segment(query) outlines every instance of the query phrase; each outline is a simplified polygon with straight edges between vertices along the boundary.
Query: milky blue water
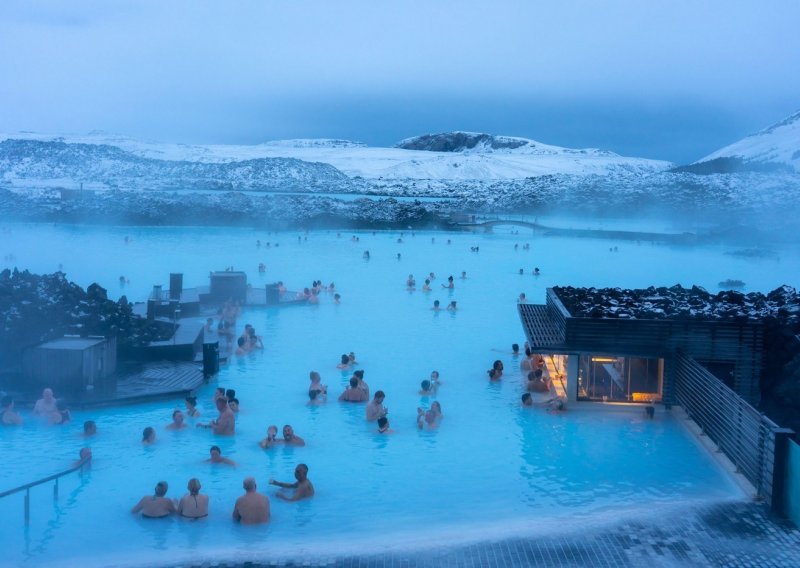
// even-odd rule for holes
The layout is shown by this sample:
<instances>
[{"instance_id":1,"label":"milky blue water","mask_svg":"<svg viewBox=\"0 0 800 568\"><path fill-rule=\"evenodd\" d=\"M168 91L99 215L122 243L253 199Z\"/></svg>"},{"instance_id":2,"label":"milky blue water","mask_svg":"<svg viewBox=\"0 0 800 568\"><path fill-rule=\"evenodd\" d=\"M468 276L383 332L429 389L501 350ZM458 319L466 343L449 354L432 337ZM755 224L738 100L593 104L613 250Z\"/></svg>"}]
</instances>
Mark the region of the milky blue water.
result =
<instances>
[{"instance_id":1,"label":"milky blue water","mask_svg":"<svg viewBox=\"0 0 800 568\"><path fill-rule=\"evenodd\" d=\"M521 378L509 346L525 341L514 303L523 290L533 302L544 302L545 287L556 285L633 286L699 284L716 291L719 280L740 278L753 290L767 291L783 283L796 284L800 270L798 253L786 249L763 261L728 255L726 246L679 247L584 239L548 238L508 231L487 235L422 232L400 232L325 232L268 234L249 229L84 227L41 225L5 225L0 256L15 255L14 265L39 272L62 269L82 287L97 281L115 298L144 299L154 284L168 285L170 272L183 272L185 285L206 284L208 271L231 266L246 271L253 286L282 279L291 290L308 286L314 278L335 283L343 301L339 306L324 292L320 305L246 310L238 324L252 323L264 340L265 350L232 360L198 395L204 420L216 416L211 401L213 387L235 388L242 405L235 438L215 438L210 432L193 428L177 432L164 430L180 400L74 413L74 423L65 427L44 427L27 415L24 428L0 430L0 449L6 461L0 472L0 491L65 468L77 457L83 420L95 419L100 433L90 442L95 458L90 472L62 479L60 498L54 502L50 484L33 490L31 525L23 527L21 495L0 500L4 562L29 566L60 563L90 565L161 562L209 556L228 560L251 554L304 556L364 552L383 546L436 544L519 532L568 530L565 526L702 500L741 498L740 490L674 418L662 413L648 422L637 412L609 412L598 406L555 414L520 408ZM274 495L267 479L291 480L295 464L307 463L318 495L300 504L272 500L272 520L267 527L234 526L229 517L245 476L255 475L261 491ZM130 516L129 509L161 479L170 482L169 496L180 498L190 477L198 477L210 498L210 517L203 522L147 521ZM394 435L381 436L364 419L364 407L334 401L349 377L335 368L341 353L355 351L371 390L384 389ZM441 373L440 401L445 418L437 432L416 430L416 409L432 402L418 395L419 383L435 369ZM307 447L261 450L257 445L269 424L288 424L307 441ZM325 405L307 407L308 372L318 370L333 396ZM404 281L411 272L420 285L430 271L437 273L432 292L407 292ZM203 463L213 443L238 464L236 468ZM495 358L505 361L507 372L501 384L488 383L486 372ZM458 301L457 313L431 311L433 299ZM138 441L145 426L157 428L157 443L145 448ZM450 274L456 276L454 291L440 288ZM256 272L259 261L267 265L266 275ZM120 288L120 274L131 282ZM273 246L256 248L256 239Z\"/></svg>"}]
</instances>

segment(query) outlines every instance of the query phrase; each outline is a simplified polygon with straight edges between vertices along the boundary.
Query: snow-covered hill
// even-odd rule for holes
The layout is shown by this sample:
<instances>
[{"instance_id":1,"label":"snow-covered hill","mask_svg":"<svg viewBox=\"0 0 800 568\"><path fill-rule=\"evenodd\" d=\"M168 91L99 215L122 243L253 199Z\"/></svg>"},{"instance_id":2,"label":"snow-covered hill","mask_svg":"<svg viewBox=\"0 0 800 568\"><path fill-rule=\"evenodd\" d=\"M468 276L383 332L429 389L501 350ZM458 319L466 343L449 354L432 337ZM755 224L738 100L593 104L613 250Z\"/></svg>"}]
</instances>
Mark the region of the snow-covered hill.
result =
<instances>
[{"instance_id":1,"label":"snow-covered hill","mask_svg":"<svg viewBox=\"0 0 800 568\"><path fill-rule=\"evenodd\" d=\"M800 110L784 120L759 132L718 150L695 163L694 166L716 167L715 171L748 170L767 170L771 168L787 171L800 172Z\"/></svg>"},{"instance_id":2,"label":"snow-covered hill","mask_svg":"<svg viewBox=\"0 0 800 568\"><path fill-rule=\"evenodd\" d=\"M673 164L663 161L624 157L600 150L576 150L541 144L527 139L453 133L435 136L440 141L449 136L454 139L477 135L481 140L463 151L432 151L428 149L417 149L370 147L359 143L340 140L300 140L278 141L255 145L190 145L140 141L125 137L94 132L86 135L71 136L51 136L32 133L0 135L0 139L7 138L38 140L53 140L118 147L140 157L163 160L219 163L268 158L287 158L330 165L352 178L395 180L509 180L557 174L584 175L605 175L611 173L631 173L650 174L668 169ZM412 138L400 144L411 144Z\"/></svg>"},{"instance_id":3,"label":"snow-covered hill","mask_svg":"<svg viewBox=\"0 0 800 568\"><path fill-rule=\"evenodd\" d=\"M166 189L190 189L284 191L332 191L336 189L347 191L352 182L349 178L328 164L306 162L291 158L257 158L248 160L212 163L182 160L165 160L139 156L121 148L106 144L70 143L58 140L52 141L6 139L0 143L0 180L9 186L42 188L58 186L73 188L80 184L87 184L91 187L151 190Z\"/></svg>"}]
</instances>

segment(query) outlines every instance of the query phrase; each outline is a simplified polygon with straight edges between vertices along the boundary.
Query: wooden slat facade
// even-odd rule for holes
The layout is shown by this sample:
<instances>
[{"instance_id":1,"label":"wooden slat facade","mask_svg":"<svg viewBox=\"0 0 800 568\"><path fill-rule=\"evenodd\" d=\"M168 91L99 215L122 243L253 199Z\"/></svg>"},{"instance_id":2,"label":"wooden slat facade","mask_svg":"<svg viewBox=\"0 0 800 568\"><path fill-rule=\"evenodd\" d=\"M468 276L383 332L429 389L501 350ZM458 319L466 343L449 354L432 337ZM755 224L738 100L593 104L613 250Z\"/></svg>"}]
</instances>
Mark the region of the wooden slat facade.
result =
<instances>
[{"instance_id":1,"label":"wooden slat facade","mask_svg":"<svg viewBox=\"0 0 800 568\"><path fill-rule=\"evenodd\" d=\"M547 289L547 306L520 305L520 314L528 340L534 350L555 353L581 353L658 358L665 359L664 386L664 402L673 402L671 395L673 374L672 360L679 349L696 360L730 363L734 364L733 377L734 390L748 401L757 403L759 396L758 381L761 370L763 347L763 325L757 322L739 322L659 319L655 320L572 317L552 289Z\"/></svg>"}]
</instances>

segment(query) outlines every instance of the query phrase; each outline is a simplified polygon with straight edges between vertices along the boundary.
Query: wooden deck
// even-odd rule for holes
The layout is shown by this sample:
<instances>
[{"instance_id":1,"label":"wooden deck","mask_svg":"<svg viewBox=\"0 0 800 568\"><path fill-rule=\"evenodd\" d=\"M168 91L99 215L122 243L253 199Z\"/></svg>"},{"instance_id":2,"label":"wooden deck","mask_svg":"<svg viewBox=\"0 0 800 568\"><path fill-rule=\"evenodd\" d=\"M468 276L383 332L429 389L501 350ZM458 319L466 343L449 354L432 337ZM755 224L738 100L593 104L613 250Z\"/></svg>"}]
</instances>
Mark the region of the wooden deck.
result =
<instances>
[{"instance_id":1,"label":"wooden deck","mask_svg":"<svg viewBox=\"0 0 800 568\"><path fill-rule=\"evenodd\" d=\"M202 386L205 382L201 364L183 361L159 361L150 363L125 365L118 373L116 381L107 387L72 398L66 397L74 408L83 408L145 402L168 398L182 398Z\"/></svg>"}]
</instances>

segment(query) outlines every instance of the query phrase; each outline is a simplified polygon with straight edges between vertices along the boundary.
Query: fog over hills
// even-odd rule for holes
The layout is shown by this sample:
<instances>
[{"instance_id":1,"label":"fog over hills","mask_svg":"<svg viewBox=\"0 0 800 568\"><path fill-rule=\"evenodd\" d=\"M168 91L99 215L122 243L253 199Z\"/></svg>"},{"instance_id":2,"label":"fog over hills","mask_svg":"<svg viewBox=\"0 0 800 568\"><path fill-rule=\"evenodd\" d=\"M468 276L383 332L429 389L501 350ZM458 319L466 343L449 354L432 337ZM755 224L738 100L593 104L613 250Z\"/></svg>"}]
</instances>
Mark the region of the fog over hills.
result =
<instances>
[{"instance_id":1,"label":"fog over hills","mask_svg":"<svg viewBox=\"0 0 800 568\"><path fill-rule=\"evenodd\" d=\"M698 219L730 225L732 218L773 230L800 210L800 174L797 169L800 113L784 121L713 154L699 163L676 168L670 162L622 156L599 149L569 149L522 138L459 131L410 137L389 148L336 139L306 139L273 141L255 145L199 145L143 141L103 132L58 136L26 132L0 136L0 212L13 217L58 219L67 212L76 216L89 202L60 204L51 189L61 187L163 194L150 206L137 197L107 191L94 195L96 216L112 210L115 218L125 218L133 202L138 211L134 222L156 222L168 199L175 201L173 218L181 219L180 202L188 203L187 193L200 191L214 194L191 197L192 206L210 212L227 201L237 204L228 217L241 217L243 223L266 218L289 222L346 219L356 223L427 222L459 212L524 213L574 213L627 216L665 213L680 219ZM352 195L439 199L412 205L354 203ZM265 202L260 192L309 194L283 206ZM221 197L244 191L257 193L251 196ZM180 190L182 194L167 198L164 190ZM328 201L320 201L320 193L332 194Z\"/></svg>"}]
</instances>

